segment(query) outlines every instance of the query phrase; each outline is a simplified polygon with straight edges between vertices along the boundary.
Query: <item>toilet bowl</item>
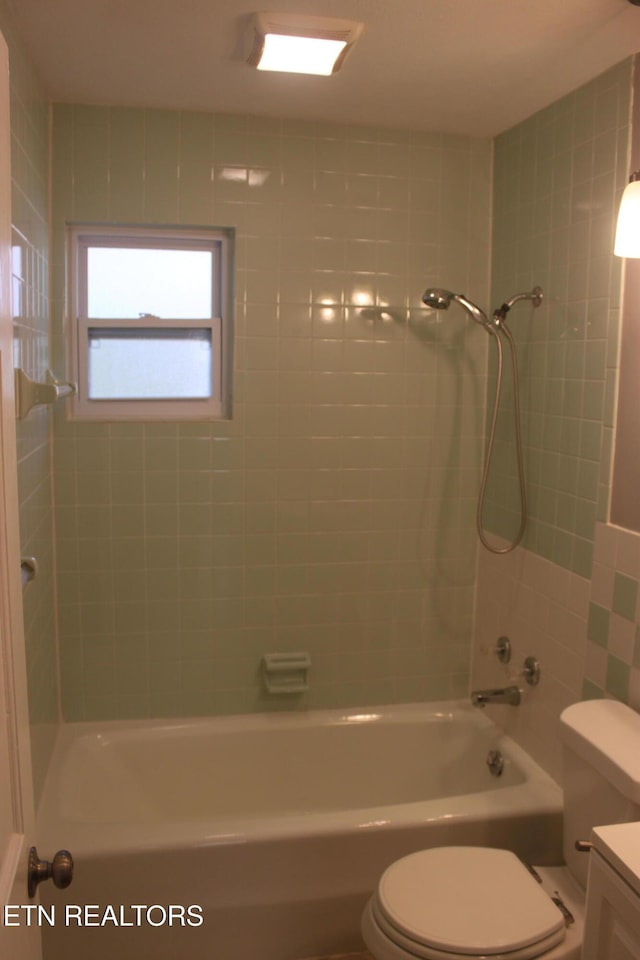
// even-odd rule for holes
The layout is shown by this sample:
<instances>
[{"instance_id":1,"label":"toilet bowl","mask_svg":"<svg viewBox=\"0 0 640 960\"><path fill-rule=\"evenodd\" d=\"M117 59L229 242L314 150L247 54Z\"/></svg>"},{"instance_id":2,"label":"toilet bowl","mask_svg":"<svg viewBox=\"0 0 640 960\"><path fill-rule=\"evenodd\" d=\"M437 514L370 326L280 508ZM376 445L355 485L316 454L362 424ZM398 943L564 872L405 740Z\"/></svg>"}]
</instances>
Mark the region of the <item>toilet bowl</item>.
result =
<instances>
[{"instance_id":1,"label":"toilet bowl","mask_svg":"<svg viewBox=\"0 0 640 960\"><path fill-rule=\"evenodd\" d=\"M375 960L529 960L580 960L584 922L586 874L589 855L576 852L575 841L588 839L592 827L605 822L614 823L640 819L640 716L624 705L613 701L588 701L566 709L561 718L561 736L565 758L565 801L564 852L566 866L529 868L511 850L477 847L438 847L415 852L391 864L383 874L362 915L362 936Z\"/></svg>"}]
</instances>

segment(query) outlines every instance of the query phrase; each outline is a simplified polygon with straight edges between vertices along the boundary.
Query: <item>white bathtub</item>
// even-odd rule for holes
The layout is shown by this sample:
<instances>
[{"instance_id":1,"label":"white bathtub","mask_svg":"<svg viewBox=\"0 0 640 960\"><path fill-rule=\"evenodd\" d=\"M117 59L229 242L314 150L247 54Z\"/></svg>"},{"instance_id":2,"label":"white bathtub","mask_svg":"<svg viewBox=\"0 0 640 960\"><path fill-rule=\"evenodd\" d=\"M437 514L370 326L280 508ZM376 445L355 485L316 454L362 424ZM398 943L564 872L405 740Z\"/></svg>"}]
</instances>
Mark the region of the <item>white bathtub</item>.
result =
<instances>
[{"instance_id":1,"label":"white bathtub","mask_svg":"<svg viewBox=\"0 0 640 960\"><path fill-rule=\"evenodd\" d=\"M193 720L67 724L62 729L46 784L38 820L39 853L49 858L58 847L68 847L76 859L76 876L70 889L58 893L49 883L42 888L43 902L56 906L56 926L43 928L47 960L91 956L93 960L138 960L145 954L161 960L288 960L358 948L360 909L385 866L397 857L429 845L458 843L508 846L537 863L557 863L561 856L561 796L558 786L480 712L458 702L347 711L330 711ZM105 905L196 905L203 908L201 926L149 926L143 917L141 925L66 926L61 920L66 905L100 905L96 917L103 918ZM487 752L497 747L506 758L502 777L492 777L486 765Z\"/></svg>"}]
</instances>

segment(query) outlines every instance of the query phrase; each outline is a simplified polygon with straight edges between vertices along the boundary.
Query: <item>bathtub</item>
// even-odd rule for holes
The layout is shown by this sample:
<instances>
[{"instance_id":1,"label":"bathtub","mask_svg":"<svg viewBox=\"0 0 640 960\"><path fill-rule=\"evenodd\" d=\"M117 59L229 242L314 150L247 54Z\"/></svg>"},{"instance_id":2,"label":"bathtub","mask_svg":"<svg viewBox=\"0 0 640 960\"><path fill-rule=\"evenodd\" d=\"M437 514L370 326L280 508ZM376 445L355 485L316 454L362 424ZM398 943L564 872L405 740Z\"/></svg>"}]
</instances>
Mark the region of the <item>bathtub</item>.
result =
<instances>
[{"instance_id":1,"label":"bathtub","mask_svg":"<svg viewBox=\"0 0 640 960\"><path fill-rule=\"evenodd\" d=\"M49 859L60 846L70 849L77 864L73 885L63 892L43 884L42 903L54 913L54 925L44 924L45 960L91 956L93 960L139 960L143 955L166 960L289 960L360 948L359 915L367 897L384 868L395 859L421 847L445 844L480 844L509 847L536 863L555 863L561 859L561 792L555 783L483 714L460 701L343 711L319 711L191 720L65 724L60 731L38 815L38 852ZM502 776L492 776L485 761L490 749L499 749L505 758Z\"/></svg>"}]
</instances>

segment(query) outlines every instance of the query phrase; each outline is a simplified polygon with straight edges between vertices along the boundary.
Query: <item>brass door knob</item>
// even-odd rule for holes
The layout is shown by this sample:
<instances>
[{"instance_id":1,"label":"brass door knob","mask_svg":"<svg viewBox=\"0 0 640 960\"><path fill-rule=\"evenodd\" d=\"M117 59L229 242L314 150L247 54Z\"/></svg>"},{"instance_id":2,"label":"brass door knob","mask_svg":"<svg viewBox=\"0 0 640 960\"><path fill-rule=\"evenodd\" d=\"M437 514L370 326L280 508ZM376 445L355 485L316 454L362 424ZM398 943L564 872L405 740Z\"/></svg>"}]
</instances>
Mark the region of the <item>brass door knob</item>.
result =
<instances>
[{"instance_id":1,"label":"brass door knob","mask_svg":"<svg viewBox=\"0 0 640 960\"><path fill-rule=\"evenodd\" d=\"M36 847L32 846L29 853L27 880L28 880L28 894L31 899L35 896L38 884L51 878L57 888L63 889L69 886L72 881L74 868L73 859L69 851L65 850L58 850L51 862L39 858Z\"/></svg>"}]
</instances>

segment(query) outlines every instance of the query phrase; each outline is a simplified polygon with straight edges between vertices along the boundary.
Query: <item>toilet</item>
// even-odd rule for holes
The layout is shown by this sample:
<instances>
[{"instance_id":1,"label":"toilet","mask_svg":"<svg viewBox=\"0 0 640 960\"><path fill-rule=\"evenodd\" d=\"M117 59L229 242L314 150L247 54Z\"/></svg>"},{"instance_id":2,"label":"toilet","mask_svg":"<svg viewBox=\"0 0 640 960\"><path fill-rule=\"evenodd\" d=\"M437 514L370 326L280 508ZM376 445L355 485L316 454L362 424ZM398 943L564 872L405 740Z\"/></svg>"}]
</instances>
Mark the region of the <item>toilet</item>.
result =
<instances>
[{"instance_id":1,"label":"toilet","mask_svg":"<svg viewBox=\"0 0 640 960\"><path fill-rule=\"evenodd\" d=\"M382 876L362 915L362 938L375 960L533 960L580 960L589 856L588 850L577 851L576 841L589 841L594 826L640 820L640 715L618 701L595 700L577 703L565 709L560 718L560 736L563 751L564 807L563 850L565 865L557 867L528 867L510 850L479 847L436 847L413 853L391 864Z\"/></svg>"}]
</instances>

